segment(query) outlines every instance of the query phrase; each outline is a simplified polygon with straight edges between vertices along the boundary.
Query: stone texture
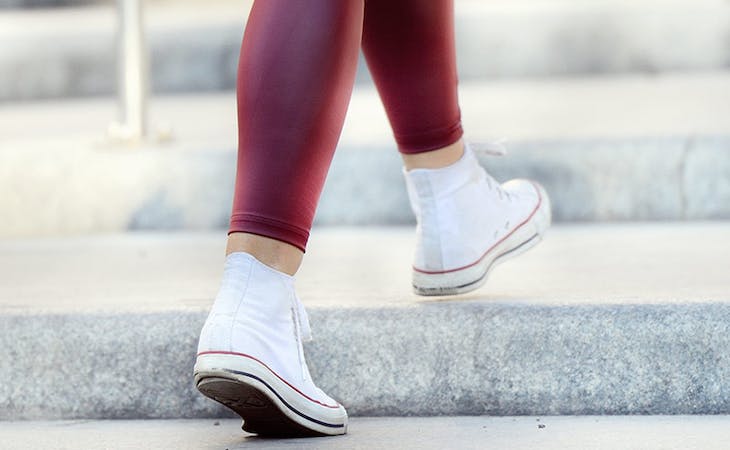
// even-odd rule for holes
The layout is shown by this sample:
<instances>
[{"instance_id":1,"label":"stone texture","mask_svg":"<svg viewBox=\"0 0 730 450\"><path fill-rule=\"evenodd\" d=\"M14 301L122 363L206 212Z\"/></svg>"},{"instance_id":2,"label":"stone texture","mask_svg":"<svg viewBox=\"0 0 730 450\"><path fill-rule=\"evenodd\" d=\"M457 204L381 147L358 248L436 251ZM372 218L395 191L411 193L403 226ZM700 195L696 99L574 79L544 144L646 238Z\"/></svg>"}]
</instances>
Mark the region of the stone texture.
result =
<instances>
[{"instance_id":1,"label":"stone texture","mask_svg":"<svg viewBox=\"0 0 730 450\"><path fill-rule=\"evenodd\" d=\"M222 410L196 393L191 378L197 334L204 319L202 314L157 313L150 314L2 316L3 344L10 347L2 371L14 380L1 386L2 420L37 418L123 418L127 419L218 416ZM23 373L22 378L10 374Z\"/></svg>"},{"instance_id":2,"label":"stone texture","mask_svg":"<svg viewBox=\"0 0 730 450\"><path fill-rule=\"evenodd\" d=\"M712 203L692 204L695 209L692 219L730 218L730 203L724 201L728 178L723 170L730 158L724 150L730 148L730 140L724 138L696 139L689 137L665 137L661 138L541 140L509 143L509 157L499 158L480 156L481 161L497 179L532 178L543 184L551 196L554 206L554 218L559 221L651 220L673 220L687 218L687 197L698 182L703 196ZM341 153L336 155L317 217L319 224L350 224L411 223L412 219L397 156L387 149ZM713 168L693 167L693 172L685 174L682 170L686 158L692 157L700 144L715 162ZM352 205L348 208L340 208L342 204Z\"/></svg>"},{"instance_id":3,"label":"stone texture","mask_svg":"<svg viewBox=\"0 0 730 450\"><path fill-rule=\"evenodd\" d=\"M679 414L722 413L730 409L730 387L724 382L730 374L730 354L727 350L730 310L727 305L657 306L518 307L482 303L476 304L422 306L414 310L359 310L355 318L351 312L314 312L312 319L322 324L321 342L333 343L343 350L334 356L313 344L311 351L314 376L357 415L431 415L474 414L503 415L543 414L573 415L596 414Z\"/></svg>"},{"instance_id":4,"label":"stone texture","mask_svg":"<svg viewBox=\"0 0 730 450\"><path fill-rule=\"evenodd\" d=\"M682 191L681 165L690 144L688 138L636 139L622 140L585 140L515 143L511 148L509 158L482 158L483 164L491 169L498 179L523 178L533 178L543 183L556 206L554 216L556 220L663 220L684 218ZM713 153L723 159L721 150L729 141L716 143ZM712 198L716 193L708 193Z\"/></svg>"},{"instance_id":5,"label":"stone texture","mask_svg":"<svg viewBox=\"0 0 730 450\"><path fill-rule=\"evenodd\" d=\"M220 229L228 226L235 170L235 152L228 150L201 150L178 145L145 148L133 151L101 149L94 145L57 142L22 144L0 151L0 208L7 213L0 227L0 236L15 236L148 229ZM530 177L542 183L552 198L554 218L559 221L730 219L730 171L730 141L727 137L705 138L662 138L515 142L511 144L509 157L501 159L482 157L483 163L497 179L504 180L514 177ZM392 148L343 149L335 157L315 219L318 225L368 225L413 223L397 154Z\"/></svg>"},{"instance_id":6,"label":"stone texture","mask_svg":"<svg viewBox=\"0 0 730 450\"><path fill-rule=\"evenodd\" d=\"M408 293L409 262L412 249L412 230L317 229L297 281L299 294L308 307L316 339L305 348L317 384L344 403L352 415L730 414L730 280L726 277L730 254L730 225L711 224L556 227L539 247L493 272L486 287L474 293L450 298L421 298ZM219 282L224 236L186 234L169 236L141 235L0 242L0 378L0 419L194 418L227 416L224 410L195 392L191 379L197 335Z\"/></svg>"},{"instance_id":7,"label":"stone texture","mask_svg":"<svg viewBox=\"0 0 730 450\"><path fill-rule=\"evenodd\" d=\"M402 309L387 308L350 310L314 309L309 313L318 330L317 340L306 348L312 374L322 389L341 401L352 415L456 415L730 414L730 306L726 304L544 307L465 302L457 305L434 304ZM197 334L204 319L204 313L154 313L146 314L26 316L2 316L3 374L5 381L0 389L1 419L122 419L217 417L231 415L195 392L191 378Z\"/></svg>"},{"instance_id":8,"label":"stone texture","mask_svg":"<svg viewBox=\"0 0 730 450\"><path fill-rule=\"evenodd\" d=\"M463 83L460 90L467 140L480 141L498 131L508 138L509 155L503 158L483 157L482 161L497 178L533 177L544 184L552 197L557 221L577 221L689 219L693 220L730 218L730 151L730 75L723 73L597 79L539 80ZM146 229L219 229L228 225L235 168L236 117L234 92L222 94L155 98L151 105L151 138L139 147L116 145L102 134L115 115L113 99L5 104L0 106L0 208L5 213L0 224L0 236L38 235ZM402 179L401 165L383 109L374 88L357 88L315 220L320 225L400 224L413 222Z\"/></svg>"},{"instance_id":9,"label":"stone texture","mask_svg":"<svg viewBox=\"0 0 730 450\"><path fill-rule=\"evenodd\" d=\"M727 205L730 205L730 160L721 156L730 152L730 141L716 136L692 139L689 143L682 165L680 166L682 179L682 196L684 216L690 219L700 218L711 219L727 216Z\"/></svg>"}]
</instances>

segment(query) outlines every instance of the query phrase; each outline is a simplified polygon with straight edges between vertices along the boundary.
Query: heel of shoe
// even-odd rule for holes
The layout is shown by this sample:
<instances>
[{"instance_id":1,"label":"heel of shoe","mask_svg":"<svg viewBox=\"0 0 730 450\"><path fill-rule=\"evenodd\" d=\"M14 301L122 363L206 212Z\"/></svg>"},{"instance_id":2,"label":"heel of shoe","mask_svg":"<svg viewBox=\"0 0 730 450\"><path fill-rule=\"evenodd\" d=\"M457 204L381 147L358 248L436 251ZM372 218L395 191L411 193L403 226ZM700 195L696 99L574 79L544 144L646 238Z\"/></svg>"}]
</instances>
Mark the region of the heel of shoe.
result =
<instances>
[{"instance_id":1,"label":"heel of shoe","mask_svg":"<svg viewBox=\"0 0 730 450\"><path fill-rule=\"evenodd\" d=\"M347 415L345 410L340 404L321 401L308 396L282 378L263 363L248 355L229 352L205 352L197 356L194 372L195 385L202 394L226 406L241 416L244 421L244 430L254 433L273 436L293 436L338 435L345 434L347 430Z\"/></svg>"},{"instance_id":2,"label":"heel of shoe","mask_svg":"<svg viewBox=\"0 0 730 450\"><path fill-rule=\"evenodd\" d=\"M203 377L197 384L198 390L205 396L222 404L232 410L243 419L242 429L251 433L274 437L299 437L322 436L325 434L302 426L288 417L266 393L264 386L258 386L253 382L245 383L233 378L223 377Z\"/></svg>"}]
</instances>

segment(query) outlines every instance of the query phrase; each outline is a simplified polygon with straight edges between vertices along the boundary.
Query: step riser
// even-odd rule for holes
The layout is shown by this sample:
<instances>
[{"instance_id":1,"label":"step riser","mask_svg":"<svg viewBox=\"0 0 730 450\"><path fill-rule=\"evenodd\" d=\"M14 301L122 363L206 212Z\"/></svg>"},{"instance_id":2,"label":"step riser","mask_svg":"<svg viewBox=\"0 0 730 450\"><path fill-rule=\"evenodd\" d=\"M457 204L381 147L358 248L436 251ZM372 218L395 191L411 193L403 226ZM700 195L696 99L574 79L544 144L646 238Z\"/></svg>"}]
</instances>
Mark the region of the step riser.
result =
<instances>
[{"instance_id":1,"label":"step riser","mask_svg":"<svg viewBox=\"0 0 730 450\"><path fill-rule=\"evenodd\" d=\"M351 415L442 415L465 414L513 415L584 414L729 414L730 408L730 306L719 304L644 306L521 307L517 305L458 302L447 304L421 304L416 315L411 308L332 310L315 308L310 312L317 339L306 348L313 376L324 390L345 403ZM191 376L197 333L204 319L204 312L115 315L1 316L0 366L0 419L112 419L218 417L226 412L194 391Z\"/></svg>"},{"instance_id":2,"label":"step riser","mask_svg":"<svg viewBox=\"0 0 730 450\"><path fill-rule=\"evenodd\" d=\"M55 143L44 148L30 148L22 152L0 152L0 193L0 206L4 219L0 224L0 236L38 235L147 229L219 229L227 226L231 207L236 152L161 148L136 151L102 150L81 146L75 151L59 151ZM544 184L552 199L555 221L688 220L730 219L730 137L657 139L550 141L513 143L508 158L482 157L482 162L497 179L505 180L512 177L531 177ZM393 148L342 149L336 153L315 221L319 225L404 224L413 222L397 152Z\"/></svg>"},{"instance_id":3,"label":"step riser","mask_svg":"<svg viewBox=\"0 0 730 450\"><path fill-rule=\"evenodd\" d=\"M457 3L457 47L459 70L462 79L638 72L652 73L681 70L716 70L730 67L730 42L725 38L730 32L730 5L719 1L706 0L699 2L658 3L654 2L571 2L560 4L550 2L509 6L470 2ZM115 26L113 12L91 19L106 25L65 35L45 33L10 36L15 45L0 48L0 100L63 97L109 94L115 92ZM151 56L151 84L154 92L183 92L207 90L233 89L246 8L242 6L240 19L223 20L203 26L150 26L148 31ZM358 74L359 82L367 82L369 77L362 62Z\"/></svg>"}]
</instances>

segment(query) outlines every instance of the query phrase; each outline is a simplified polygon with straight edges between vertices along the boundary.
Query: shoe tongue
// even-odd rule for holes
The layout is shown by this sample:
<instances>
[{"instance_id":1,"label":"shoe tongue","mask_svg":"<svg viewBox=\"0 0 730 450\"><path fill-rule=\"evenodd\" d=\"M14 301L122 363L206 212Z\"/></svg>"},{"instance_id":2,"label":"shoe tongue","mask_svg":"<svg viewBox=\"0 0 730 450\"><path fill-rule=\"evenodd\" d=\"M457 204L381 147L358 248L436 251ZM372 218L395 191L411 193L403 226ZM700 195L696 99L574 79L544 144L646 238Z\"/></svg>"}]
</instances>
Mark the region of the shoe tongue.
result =
<instances>
[{"instance_id":1,"label":"shoe tongue","mask_svg":"<svg viewBox=\"0 0 730 450\"><path fill-rule=\"evenodd\" d=\"M288 311L291 307L295 308L295 315L296 325L301 340L305 342L313 339L307 313L303 305L296 294L294 284L294 277L263 264L250 254L243 252L234 252L227 257L224 277L229 284L237 286L241 289L257 289L267 292L273 288L282 294L281 301L276 307L272 302L267 305L275 310L282 307L284 311ZM251 265L255 272L251 278L242 274L251 275ZM290 300L293 304L287 304Z\"/></svg>"}]
</instances>

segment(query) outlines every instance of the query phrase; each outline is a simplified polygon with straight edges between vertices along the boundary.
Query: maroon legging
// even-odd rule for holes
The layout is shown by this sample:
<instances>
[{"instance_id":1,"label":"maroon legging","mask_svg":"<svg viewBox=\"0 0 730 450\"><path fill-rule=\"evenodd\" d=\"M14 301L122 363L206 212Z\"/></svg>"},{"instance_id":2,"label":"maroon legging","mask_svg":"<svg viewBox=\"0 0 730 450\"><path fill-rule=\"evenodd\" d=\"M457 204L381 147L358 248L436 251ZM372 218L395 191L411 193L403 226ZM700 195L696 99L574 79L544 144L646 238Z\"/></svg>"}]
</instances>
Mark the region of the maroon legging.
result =
<instances>
[{"instance_id":1,"label":"maroon legging","mask_svg":"<svg viewBox=\"0 0 730 450\"><path fill-rule=\"evenodd\" d=\"M239 136L238 160L234 200L229 232L247 232L283 241L305 250L316 207L343 124L354 82L359 50L361 46L385 107L401 153L417 153L437 149L456 142L462 134L457 95L453 21L453 0L257 0L254 4L245 30L239 63L237 89Z\"/></svg>"}]
</instances>

